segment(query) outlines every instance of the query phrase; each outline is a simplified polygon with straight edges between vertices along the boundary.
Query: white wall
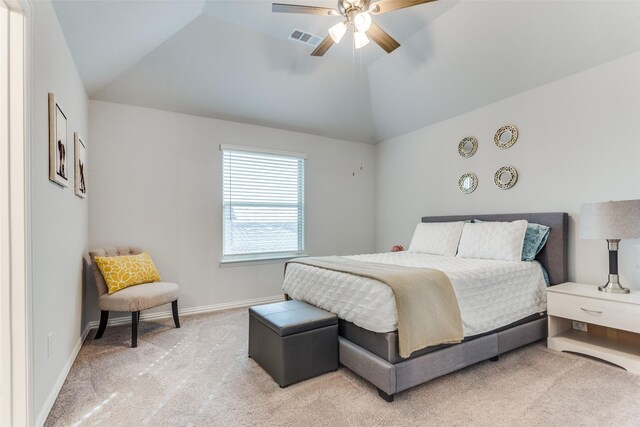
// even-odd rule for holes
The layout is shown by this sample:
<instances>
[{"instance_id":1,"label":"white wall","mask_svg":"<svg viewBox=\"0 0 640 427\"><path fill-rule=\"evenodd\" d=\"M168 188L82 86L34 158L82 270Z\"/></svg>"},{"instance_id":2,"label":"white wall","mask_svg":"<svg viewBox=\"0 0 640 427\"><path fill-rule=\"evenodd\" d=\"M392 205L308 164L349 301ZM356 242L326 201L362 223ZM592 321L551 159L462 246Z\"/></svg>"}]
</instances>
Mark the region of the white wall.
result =
<instances>
[{"instance_id":1,"label":"white wall","mask_svg":"<svg viewBox=\"0 0 640 427\"><path fill-rule=\"evenodd\" d=\"M423 215L562 211L571 213L569 279L597 284L606 280L608 265L606 241L580 240L577 235L580 203L640 198L638 179L640 167L640 79L640 53L636 53L565 78L405 135L385 141L377 146L377 250L387 250L393 244L408 244L416 224ZM620 261L621 283L640 290L640 239L621 242ZM521 132L517 143L508 150L498 149L493 142L493 134L501 125L514 123ZM516 186L506 191L498 189L493 183L493 173L503 165L512 165L520 172ZM466 172L475 172L479 179L479 188L473 193L465 196L457 188L458 177ZM461 158L457 152L457 143L465 136L475 136L479 142L478 152L470 159Z\"/></svg>"},{"instance_id":2,"label":"white wall","mask_svg":"<svg viewBox=\"0 0 640 427\"><path fill-rule=\"evenodd\" d=\"M79 344L83 325L81 320L83 295L82 276L82 258L87 249L88 237L88 202L74 195L73 182L73 132L78 131L86 137L88 133L88 100L53 9L50 1L33 1L31 24L32 35L31 166L31 192L33 329L34 393L34 411L38 420L46 415L65 377L68 364ZM48 180L49 145L48 140L48 92L53 92L67 116L68 122L70 186L63 188ZM49 333L53 334L51 357L47 357L47 338ZM88 150L92 146L89 139Z\"/></svg>"},{"instance_id":3,"label":"white wall","mask_svg":"<svg viewBox=\"0 0 640 427\"><path fill-rule=\"evenodd\" d=\"M282 291L283 262L221 267L219 263L222 248L221 159L220 144L237 144L307 153L305 193L306 213L306 252L311 255L348 254L370 252L374 250L374 194L375 150L373 146L287 131L99 101L90 101L90 157L89 188L94 197L90 196L90 246L121 245L139 245L150 252L164 280L178 282L181 289L180 306L184 309L279 295ZM89 320L97 320L99 316L94 288L89 307ZM355 166L357 175L351 176Z\"/></svg>"}]
</instances>

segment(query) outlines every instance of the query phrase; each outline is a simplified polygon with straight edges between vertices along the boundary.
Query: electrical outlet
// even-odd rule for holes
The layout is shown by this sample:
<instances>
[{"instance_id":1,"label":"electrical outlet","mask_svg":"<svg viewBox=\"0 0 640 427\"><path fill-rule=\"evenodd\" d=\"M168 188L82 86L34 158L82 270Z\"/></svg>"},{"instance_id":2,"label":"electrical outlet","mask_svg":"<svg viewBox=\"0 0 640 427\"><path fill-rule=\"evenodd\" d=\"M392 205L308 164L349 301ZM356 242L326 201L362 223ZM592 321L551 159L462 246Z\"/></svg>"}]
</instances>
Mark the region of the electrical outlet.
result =
<instances>
[{"instance_id":1,"label":"electrical outlet","mask_svg":"<svg viewBox=\"0 0 640 427\"><path fill-rule=\"evenodd\" d=\"M576 330L587 332L588 328L587 327L587 323L578 321L572 321L572 328Z\"/></svg>"},{"instance_id":2,"label":"electrical outlet","mask_svg":"<svg viewBox=\"0 0 640 427\"><path fill-rule=\"evenodd\" d=\"M53 348L53 334L54 333L50 332L47 337L47 357L50 358L52 354Z\"/></svg>"}]
</instances>

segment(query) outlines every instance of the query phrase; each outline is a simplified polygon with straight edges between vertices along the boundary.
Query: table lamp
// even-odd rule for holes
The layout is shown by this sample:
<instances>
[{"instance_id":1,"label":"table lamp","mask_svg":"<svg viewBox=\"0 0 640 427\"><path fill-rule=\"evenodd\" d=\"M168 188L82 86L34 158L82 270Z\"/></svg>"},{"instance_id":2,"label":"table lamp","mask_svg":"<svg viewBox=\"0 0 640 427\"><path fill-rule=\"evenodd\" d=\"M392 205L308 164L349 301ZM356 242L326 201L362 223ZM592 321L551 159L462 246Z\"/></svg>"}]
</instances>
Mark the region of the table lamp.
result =
<instances>
[{"instance_id":1,"label":"table lamp","mask_svg":"<svg viewBox=\"0 0 640 427\"><path fill-rule=\"evenodd\" d=\"M582 204L581 211L580 237L584 239L606 239L608 243L609 255L609 276L606 285L598 287L599 291L613 293L630 293L629 289L622 287L619 282L618 271L618 247L621 239L640 239L640 200L627 200L625 201L611 201L607 202Z\"/></svg>"}]
</instances>

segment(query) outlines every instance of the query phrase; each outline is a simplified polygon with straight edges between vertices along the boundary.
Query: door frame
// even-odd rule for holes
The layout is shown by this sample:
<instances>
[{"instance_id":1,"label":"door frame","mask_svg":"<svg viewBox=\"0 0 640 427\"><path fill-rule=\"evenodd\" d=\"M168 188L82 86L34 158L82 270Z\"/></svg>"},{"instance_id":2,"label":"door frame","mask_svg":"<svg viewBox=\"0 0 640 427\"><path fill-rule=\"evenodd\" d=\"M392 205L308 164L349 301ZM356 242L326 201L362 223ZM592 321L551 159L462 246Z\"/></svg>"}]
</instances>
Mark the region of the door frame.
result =
<instances>
[{"instance_id":1,"label":"door frame","mask_svg":"<svg viewBox=\"0 0 640 427\"><path fill-rule=\"evenodd\" d=\"M30 116L31 76L30 71L32 50L31 45L31 6L29 0L0 0L0 5L7 20L3 29L2 42L7 44L0 51L7 68L0 72L4 106L0 106L4 128L0 140L0 161L3 170L0 179L0 197L2 204L0 215L0 317L0 334L3 344L0 353L0 424L33 426L33 387L31 256L30 164Z\"/></svg>"}]
</instances>

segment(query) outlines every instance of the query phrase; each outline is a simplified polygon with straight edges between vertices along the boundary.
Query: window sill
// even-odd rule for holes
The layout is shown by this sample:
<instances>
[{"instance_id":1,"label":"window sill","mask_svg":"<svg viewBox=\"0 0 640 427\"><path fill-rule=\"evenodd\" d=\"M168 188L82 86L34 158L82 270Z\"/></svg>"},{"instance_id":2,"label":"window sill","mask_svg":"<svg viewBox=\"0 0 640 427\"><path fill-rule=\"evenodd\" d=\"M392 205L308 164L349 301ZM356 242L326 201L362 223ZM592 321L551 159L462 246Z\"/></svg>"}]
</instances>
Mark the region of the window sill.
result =
<instances>
[{"instance_id":1,"label":"window sill","mask_svg":"<svg viewBox=\"0 0 640 427\"><path fill-rule=\"evenodd\" d=\"M296 258L309 256L304 253L287 253L285 254L275 254L253 255L241 256L223 257L220 261L220 266L223 267L244 266L255 265L268 264L286 261Z\"/></svg>"}]
</instances>

